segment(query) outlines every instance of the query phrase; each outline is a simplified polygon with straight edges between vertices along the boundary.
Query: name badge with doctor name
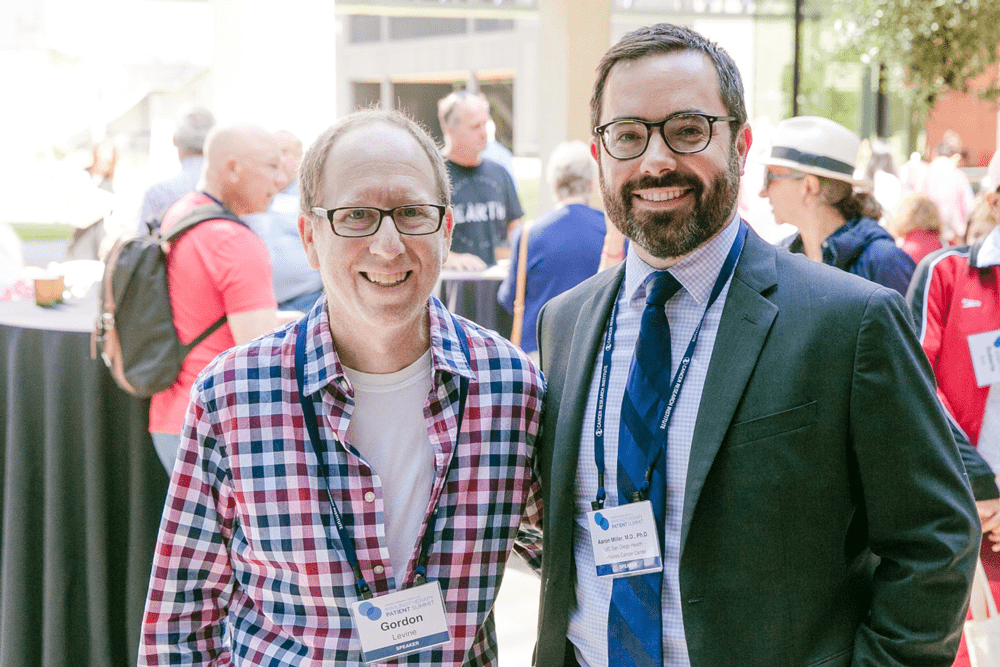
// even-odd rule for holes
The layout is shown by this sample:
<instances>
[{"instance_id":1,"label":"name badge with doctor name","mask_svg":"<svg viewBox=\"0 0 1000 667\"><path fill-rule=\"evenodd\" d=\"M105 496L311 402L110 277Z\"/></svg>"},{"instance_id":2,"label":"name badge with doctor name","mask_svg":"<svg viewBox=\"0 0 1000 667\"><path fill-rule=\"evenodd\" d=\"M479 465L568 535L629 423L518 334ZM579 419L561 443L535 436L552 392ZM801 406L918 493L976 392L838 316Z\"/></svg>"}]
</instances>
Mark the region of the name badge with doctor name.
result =
<instances>
[{"instance_id":1,"label":"name badge with doctor name","mask_svg":"<svg viewBox=\"0 0 1000 667\"><path fill-rule=\"evenodd\" d=\"M972 360L977 386L982 387L991 385L1000 382L1000 330L997 330L968 336L968 343Z\"/></svg>"},{"instance_id":2,"label":"name badge with doctor name","mask_svg":"<svg viewBox=\"0 0 1000 667\"><path fill-rule=\"evenodd\" d=\"M435 580L425 584L398 591L368 600L361 600L352 604L351 611L360 639L363 657L366 663L384 661L445 644L451 640L446 620L440 584Z\"/></svg>"},{"instance_id":3,"label":"name badge with doctor name","mask_svg":"<svg viewBox=\"0 0 1000 667\"><path fill-rule=\"evenodd\" d=\"M662 564L658 536L651 502L647 500L589 512L587 517L598 576L616 578L662 571Z\"/></svg>"}]
</instances>

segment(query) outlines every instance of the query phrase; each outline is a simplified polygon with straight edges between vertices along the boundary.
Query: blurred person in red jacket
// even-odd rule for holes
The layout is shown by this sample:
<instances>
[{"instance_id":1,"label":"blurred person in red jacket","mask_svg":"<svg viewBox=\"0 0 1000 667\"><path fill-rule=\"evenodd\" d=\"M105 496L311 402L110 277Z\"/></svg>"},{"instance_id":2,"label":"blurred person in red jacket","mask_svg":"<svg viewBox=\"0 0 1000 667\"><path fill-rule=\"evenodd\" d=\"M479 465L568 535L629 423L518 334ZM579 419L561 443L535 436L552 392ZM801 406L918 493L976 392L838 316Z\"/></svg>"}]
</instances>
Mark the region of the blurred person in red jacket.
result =
<instances>
[{"instance_id":1,"label":"blurred person in red jacket","mask_svg":"<svg viewBox=\"0 0 1000 667\"><path fill-rule=\"evenodd\" d=\"M1000 593L1000 502L994 476L1000 471L1000 364L1000 348L995 346L1000 337L1000 229L995 226L989 233L972 244L945 248L927 255L918 265L906 297L913 312L920 342L932 366L938 386L937 392L948 413L974 446L989 470L977 471L965 460L984 534L980 554L994 598ZM1000 192L992 191L983 198L994 217L1000 212ZM964 667L970 664L964 638L954 665Z\"/></svg>"}]
</instances>

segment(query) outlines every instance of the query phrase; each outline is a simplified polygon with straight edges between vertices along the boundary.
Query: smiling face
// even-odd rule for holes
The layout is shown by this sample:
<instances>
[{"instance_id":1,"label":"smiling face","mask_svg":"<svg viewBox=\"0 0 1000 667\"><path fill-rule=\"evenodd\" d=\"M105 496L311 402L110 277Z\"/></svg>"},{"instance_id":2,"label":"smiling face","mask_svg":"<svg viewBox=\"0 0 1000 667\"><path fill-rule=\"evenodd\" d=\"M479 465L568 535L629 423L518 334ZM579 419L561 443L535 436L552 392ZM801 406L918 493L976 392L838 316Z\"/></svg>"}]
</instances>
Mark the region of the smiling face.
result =
<instances>
[{"instance_id":1,"label":"smiling face","mask_svg":"<svg viewBox=\"0 0 1000 667\"><path fill-rule=\"evenodd\" d=\"M412 335L421 339L427 336L427 300L435 284L450 243L450 230L447 219L437 233L421 236L400 236L391 218L385 217L374 236L347 238L334 235L327 217L303 213L299 219L300 232L310 265L320 270L327 298L331 330L340 350L340 343L380 339L386 336ZM389 209L406 204L440 203L433 167L427 155L413 137L401 128L382 122L373 122L349 130L336 141L330 150L320 185L318 206L329 209L347 206L364 206Z\"/></svg>"},{"instance_id":2,"label":"smiling face","mask_svg":"<svg viewBox=\"0 0 1000 667\"><path fill-rule=\"evenodd\" d=\"M748 127L733 127L731 123L715 123L710 144L704 151L692 154L676 154L667 147L659 130L653 131L644 154L628 160L617 160L609 156L597 136L592 141L591 148L600 165L600 182L608 216L619 230L633 241L641 258L652 266L664 266L663 260L675 259L687 254L717 234L734 216L740 176L751 139ZM696 51L680 51L618 62L612 69L605 84L600 124L627 117L654 122L680 112L697 112L719 116L728 115L719 91L718 75L710 59ZM737 133L735 147L730 140Z\"/></svg>"}]
</instances>

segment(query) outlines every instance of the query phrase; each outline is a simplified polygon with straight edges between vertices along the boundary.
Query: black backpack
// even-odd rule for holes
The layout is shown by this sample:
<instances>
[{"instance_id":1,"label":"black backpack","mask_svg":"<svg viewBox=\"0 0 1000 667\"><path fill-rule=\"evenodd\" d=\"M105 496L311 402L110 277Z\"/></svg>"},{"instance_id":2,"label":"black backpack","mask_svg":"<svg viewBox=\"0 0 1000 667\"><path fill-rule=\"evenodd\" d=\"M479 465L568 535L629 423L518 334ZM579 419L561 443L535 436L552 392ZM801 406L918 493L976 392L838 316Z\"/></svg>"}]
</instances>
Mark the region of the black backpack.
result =
<instances>
[{"instance_id":1,"label":"black backpack","mask_svg":"<svg viewBox=\"0 0 1000 667\"><path fill-rule=\"evenodd\" d=\"M181 343L174 327L167 280L167 253L170 243L199 223L210 220L223 219L244 224L235 214L216 203L198 206L181 218L166 235L161 235L159 225L148 234L121 239L113 247L106 260L100 294L100 308L91 341L91 358L100 354L118 385L128 393L143 398L147 398L170 387L177 379L184 359L191 350L226 322L225 314L186 346Z\"/></svg>"}]
</instances>

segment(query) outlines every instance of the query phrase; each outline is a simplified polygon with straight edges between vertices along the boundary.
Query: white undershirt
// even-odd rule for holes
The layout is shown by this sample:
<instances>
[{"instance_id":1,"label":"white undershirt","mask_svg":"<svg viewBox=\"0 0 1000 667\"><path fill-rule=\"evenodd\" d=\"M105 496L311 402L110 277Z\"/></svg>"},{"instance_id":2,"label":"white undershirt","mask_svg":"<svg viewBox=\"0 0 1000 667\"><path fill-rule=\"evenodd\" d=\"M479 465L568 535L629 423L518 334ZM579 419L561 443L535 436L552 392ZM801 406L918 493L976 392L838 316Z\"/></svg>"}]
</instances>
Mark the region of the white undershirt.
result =
<instances>
[{"instance_id":1,"label":"white undershirt","mask_svg":"<svg viewBox=\"0 0 1000 667\"><path fill-rule=\"evenodd\" d=\"M354 407L348 429L348 440L373 469L377 485L381 484L384 506L384 521L390 559L397 588L400 587L407 564L414 551L422 523L425 517L434 479L434 454L429 440L423 409L432 387L431 354L429 350L414 363L399 371L387 374L372 374L344 368L344 372L354 389Z\"/></svg>"}]
</instances>

